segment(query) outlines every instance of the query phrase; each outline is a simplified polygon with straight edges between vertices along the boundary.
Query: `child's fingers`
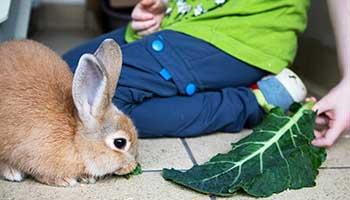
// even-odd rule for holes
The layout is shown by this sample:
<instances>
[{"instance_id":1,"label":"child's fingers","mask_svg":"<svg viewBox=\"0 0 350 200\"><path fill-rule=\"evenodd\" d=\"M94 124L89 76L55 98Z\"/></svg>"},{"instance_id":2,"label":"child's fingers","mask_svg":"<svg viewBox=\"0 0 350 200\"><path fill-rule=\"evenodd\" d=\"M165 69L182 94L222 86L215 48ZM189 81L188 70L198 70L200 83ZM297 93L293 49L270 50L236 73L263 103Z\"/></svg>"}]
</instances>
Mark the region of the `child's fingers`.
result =
<instances>
[{"instance_id":1,"label":"child's fingers","mask_svg":"<svg viewBox=\"0 0 350 200\"><path fill-rule=\"evenodd\" d=\"M316 120L316 124L321 125L322 126L330 124L329 123L329 118L328 117L324 115L321 115L317 117Z\"/></svg>"},{"instance_id":2,"label":"child's fingers","mask_svg":"<svg viewBox=\"0 0 350 200\"><path fill-rule=\"evenodd\" d=\"M156 24L151 27L145 30L138 32L138 35L143 36L151 34L159 30L160 27L159 24Z\"/></svg>"},{"instance_id":3,"label":"child's fingers","mask_svg":"<svg viewBox=\"0 0 350 200\"><path fill-rule=\"evenodd\" d=\"M149 7L156 3L158 1L156 0L141 0L140 3L141 5L145 7Z\"/></svg>"},{"instance_id":4,"label":"child's fingers","mask_svg":"<svg viewBox=\"0 0 350 200\"><path fill-rule=\"evenodd\" d=\"M318 139L324 137L325 134L327 130L317 131L319 130L314 130L314 134L316 139Z\"/></svg>"},{"instance_id":5,"label":"child's fingers","mask_svg":"<svg viewBox=\"0 0 350 200\"><path fill-rule=\"evenodd\" d=\"M149 8L151 12L155 12L159 13L163 11L165 11L165 6L161 1L157 1Z\"/></svg>"},{"instance_id":6,"label":"child's fingers","mask_svg":"<svg viewBox=\"0 0 350 200\"><path fill-rule=\"evenodd\" d=\"M327 97L324 97L314 105L313 109L314 111L318 111L318 114L321 114L328 110L332 109L333 107L332 101L329 100L329 97L325 96Z\"/></svg>"},{"instance_id":7,"label":"child's fingers","mask_svg":"<svg viewBox=\"0 0 350 200\"><path fill-rule=\"evenodd\" d=\"M339 136L343 130L343 128L341 124L339 123L335 123L333 127L332 127L326 131L323 137L320 137L313 140L312 143L313 145L321 147L330 147L334 144L336 140Z\"/></svg>"},{"instance_id":8,"label":"child's fingers","mask_svg":"<svg viewBox=\"0 0 350 200\"><path fill-rule=\"evenodd\" d=\"M144 9L150 12L157 13L159 13L165 11L166 6L163 1L159 0L142 0L140 3L140 4L143 8Z\"/></svg>"},{"instance_id":9,"label":"child's fingers","mask_svg":"<svg viewBox=\"0 0 350 200\"><path fill-rule=\"evenodd\" d=\"M131 27L134 31L138 32L149 29L150 28L156 24L156 21L154 20L149 20L147 21L132 21L131 23Z\"/></svg>"},{"instance_id":10,"label":"child's fingers","mask_svg":"<svg viewBox=\"0 0 350 200\"><path fill-rule=\"evenodd\" d=\"M132 12L132 15L131 16L133 20L138 21L143 21L150 20L154 18L154 15L150 13L144 12Z\"/></svg>"}]
</instances>

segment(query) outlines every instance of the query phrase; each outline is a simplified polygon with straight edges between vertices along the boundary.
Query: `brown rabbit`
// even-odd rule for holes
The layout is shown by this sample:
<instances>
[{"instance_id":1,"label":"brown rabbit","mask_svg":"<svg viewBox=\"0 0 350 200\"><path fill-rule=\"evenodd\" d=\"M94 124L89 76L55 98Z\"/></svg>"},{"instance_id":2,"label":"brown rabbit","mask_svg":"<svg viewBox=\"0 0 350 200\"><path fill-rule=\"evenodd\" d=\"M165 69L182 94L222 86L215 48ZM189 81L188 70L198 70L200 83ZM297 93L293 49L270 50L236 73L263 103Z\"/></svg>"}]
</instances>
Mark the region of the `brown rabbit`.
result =
<instances>
[{"instance_id":1,"label":"brown rabbit","mask_svg":"<svg viewBox=\"0 0 350 200\"><path fill-rule=\"evenodd\" d=\"M94 178L114 173L121 175L131 172L136 166L137 146L137 135L136 130L131 120L115 107L112 101L122 64L121 51L115 40L107 39L100 46L94 55L85 53L80 59L74 78L67 64L55 53L46 47L36 42L28 40L6 42L0 45L0 176L12 181L22 181L26 173L42 183L59 186L70 186L76 184L78 180L94 182Z\"/></svg>"}]
</instances>

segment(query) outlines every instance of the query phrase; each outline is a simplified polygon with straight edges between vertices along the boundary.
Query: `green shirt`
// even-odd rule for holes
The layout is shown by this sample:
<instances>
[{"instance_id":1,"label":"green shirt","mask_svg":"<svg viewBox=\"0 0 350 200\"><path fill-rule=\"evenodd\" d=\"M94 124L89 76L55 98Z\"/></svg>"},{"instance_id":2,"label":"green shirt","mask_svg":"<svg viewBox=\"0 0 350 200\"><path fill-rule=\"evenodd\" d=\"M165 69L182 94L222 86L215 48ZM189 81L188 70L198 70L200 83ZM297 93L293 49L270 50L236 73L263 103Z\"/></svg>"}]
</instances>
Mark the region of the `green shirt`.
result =
<instances>
[{"instance_id":1,"label":"green shirt","mask_svg":"<svg viewBox=\"0 0 350 200\"><path fill-rule=\"evenodd\" d=\"M299 33L303 32L306 26L307 18L307 11L309 4L309 0L207 0L194 0L180 1L170 0L168 8L171 12L163 19L161 27L163 30L168 29L184 33L203 40L217 47L227 53L245 62L257 67L273 73L278 73L284 68L291 65L296 54L297 46L297 37ZM128 43L141 38L133 32L129 24L125 38ZM185 14L180 12L185 10L184 8L189 8Z\"/></svg>"}]
</instances>

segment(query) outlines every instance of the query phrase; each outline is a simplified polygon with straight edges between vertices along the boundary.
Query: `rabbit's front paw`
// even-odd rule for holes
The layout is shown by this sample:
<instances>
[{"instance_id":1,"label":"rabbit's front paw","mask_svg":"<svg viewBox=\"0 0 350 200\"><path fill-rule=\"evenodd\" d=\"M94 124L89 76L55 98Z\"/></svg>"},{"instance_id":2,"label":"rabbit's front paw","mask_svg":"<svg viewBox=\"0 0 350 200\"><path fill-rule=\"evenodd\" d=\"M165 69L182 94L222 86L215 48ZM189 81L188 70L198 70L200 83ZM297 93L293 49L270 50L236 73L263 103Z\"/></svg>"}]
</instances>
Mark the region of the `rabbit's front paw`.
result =
<instances>
[{"instance_id":1,"label":"rabbit's front paw","mask_svg":"<svg viewBox=\"0 0 350 200\"><path fill-rule=\"evenodd\" d=\"M12 181L18 182L23 181L24 177L24 173L14 168L13 168L6 164L2 163L0 163L0 176L7 180Z\"/></svg>"},{"instance_id":2,"label":"rabbit's front paw","mask_svg":"<svg viewBox=\"0 0 350 200\"><path fill-rule=\"evenodd\" d=\"M77 180L75 178L63 177L65 178L57 177L53 177L55 178L50 177L38 176L40 177L35 177L36 180L44 184L45 184L53 186L66 187L70 187L74 186L78 184Z\"/></svg>"},{"instance_id":3,"label":"rabbit's front paw","mask_svg":"<svg viewBox=\"0 0 350 200\"><path fill-rule=\"evenodd\" d=\"M78 180L79 183L88 184L95 184L97 180L97 179L91 176L81 176L83 177L79 177Z\"/></svg>"}]
</instances>

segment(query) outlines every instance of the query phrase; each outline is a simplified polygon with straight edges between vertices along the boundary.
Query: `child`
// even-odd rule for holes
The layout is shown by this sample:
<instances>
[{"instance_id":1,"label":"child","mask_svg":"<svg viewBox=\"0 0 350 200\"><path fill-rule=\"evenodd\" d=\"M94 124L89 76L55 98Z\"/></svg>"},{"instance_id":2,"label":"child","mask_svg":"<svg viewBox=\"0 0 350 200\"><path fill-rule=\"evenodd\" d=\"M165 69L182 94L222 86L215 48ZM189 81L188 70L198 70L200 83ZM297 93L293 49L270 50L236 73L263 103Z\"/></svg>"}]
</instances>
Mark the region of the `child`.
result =
<instances>
[{"instance_id":1,"label":"child","mask_svg":"<svg viewBox=\"0 0 350 200\"><path fill-rule=\"evenodd\" d=\"M133 21L129 26L101 36L66 53L63 57L74 72L80 56L85 53L92 53L105 38L113 38L120 44L123 54L123 68L116 92L116 96L113 100L117 107L130 116L138 129L140 137L155 137L168 136L181 137L196 136L218 131L237 132L243 128L253 126L260 122L264 112L275 106L287 109L293 101L302 101L307 93L301 80L292 71L284 69L292 64L297 49L297 35L305 29L308 0L182 0L175 1L153 0L142 0L133 11ZM270 74L278 74L274 76L263 77Z\"/></svg>"}]
</instances>

